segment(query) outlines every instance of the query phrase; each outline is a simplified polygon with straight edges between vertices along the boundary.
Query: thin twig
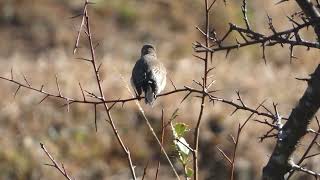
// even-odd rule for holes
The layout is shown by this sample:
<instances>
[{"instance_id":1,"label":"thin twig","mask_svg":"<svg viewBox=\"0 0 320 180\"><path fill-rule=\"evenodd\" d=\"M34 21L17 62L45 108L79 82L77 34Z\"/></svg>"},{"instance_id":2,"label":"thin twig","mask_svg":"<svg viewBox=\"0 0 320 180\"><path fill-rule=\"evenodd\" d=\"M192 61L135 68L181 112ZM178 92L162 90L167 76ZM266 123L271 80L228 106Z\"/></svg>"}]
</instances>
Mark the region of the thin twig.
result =
<instances>
[{"instance_id":1,"label":"thin twig","mask_svg":"<svg viewBox=\"0 0 320 180\"><path fill-rule=\"evenodd\" d=\"M66 171L63 164L62 165L62 166L59 165L50 153L49 153L44 144L40 143L40 145L43 150L47 156L48 158L49 156L49 158L53 164L46 164L53 167L57 169L66 179L71 180L72 180L70 176Z\"/></svg>"},{"instance_id":2,"label":"thin twig","mask_svg":"<svg viewBox=\"0 0 320 180\"><path fill-rule=\"evenodd\" d=\"M165 124L164 115L164 111L162 108L161 115L161 123L162 121L161 126L161 141L162 147L164 142L165 128ZM160 156L158 162L158 163L156 171L155 180L157 180L160 169L160 164L161 166L160 160ZM161 146L160 148L160 154L162 151Z\"/></svg>"}]
</instances>

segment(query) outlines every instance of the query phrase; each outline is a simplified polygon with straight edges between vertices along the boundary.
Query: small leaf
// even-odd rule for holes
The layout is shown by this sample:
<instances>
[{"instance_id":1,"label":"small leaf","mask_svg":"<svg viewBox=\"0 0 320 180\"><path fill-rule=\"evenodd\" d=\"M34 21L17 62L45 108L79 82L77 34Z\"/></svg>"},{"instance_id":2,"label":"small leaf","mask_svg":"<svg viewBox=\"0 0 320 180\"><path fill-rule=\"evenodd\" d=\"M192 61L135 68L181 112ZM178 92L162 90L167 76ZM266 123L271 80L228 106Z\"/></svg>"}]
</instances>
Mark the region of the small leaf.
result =
<instances>
[{"instance_id":1,"label":"small leaf","mask_svg":"<svg viewBox=\"0 0 320 180\"><path fill-rule=\"evenodd\" d=\"M193 169L189 168L186 168L185 171L186 176L190 178L193 176Z\"/></svg>"},{"instance_id":2,"label":"small leaf","mask_svg":"<svg viewBox=\"0 0 320 180\"><path fill-rule=\"evenodd\" d=\"M183 137L188 130L189 132L188 126L184 123L178 123L174 125L174 130L175 132L177 137L180 138L178 137Z\"/></svg>"},{"instance_id":3,"label":"small leaf","mask_svg":"<svg viewBox=\"0 0 320 180\"><path fill-rule=\"evenodd\" d=\"M177 151L178 151L179 157L179 159L184 166L188 163L189 159L188 158L190 151L190 147L189 145L183 136L189 129L188 129L186 124L184 123L177 123L173 125L172 121L170 124L174 138L173 142Z\"/></svg>"}]
</instances>

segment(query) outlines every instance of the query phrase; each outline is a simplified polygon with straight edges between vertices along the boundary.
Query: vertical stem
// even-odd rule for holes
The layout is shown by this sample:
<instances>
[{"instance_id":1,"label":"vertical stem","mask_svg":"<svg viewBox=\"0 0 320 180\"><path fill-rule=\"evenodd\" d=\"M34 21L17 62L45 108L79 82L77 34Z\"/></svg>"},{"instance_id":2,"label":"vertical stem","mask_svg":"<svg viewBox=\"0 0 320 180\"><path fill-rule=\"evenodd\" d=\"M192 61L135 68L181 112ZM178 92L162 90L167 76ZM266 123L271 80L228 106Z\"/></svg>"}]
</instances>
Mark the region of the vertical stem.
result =
<instances>
[{"instance_id":1,"label":"vertical stem","mask_svg":"<svg viewBox=\"0 0 320 180\"><path fill-rule=\"evenodd\" d=\"M240 124L239 125L237 135L236 140L234 144L234 150L232 158L231 171L231 173L230 180L234 180L234 176L235 164L236 153L239 141L240 135L242 128Z\"/></svg>"},{"instance_id":2,"label":"vertical stem","mask_svg":"<svg viewBox=\"0 0 320 180\"><path fill-rule=\"evenodd\" d=\"M164 111L162 108L162 118L161 133L161 142L162 146L164 142L164 132L165 128L164 119ZM160 146L160 154L158 163L156 173L155 180L159 179L158 178L158 174L160 169L160 163L161 165L160 161L160 157L162 152L162 148Z\"/></svg>"},{"instance_id":3,"label":"vertical stem","mask_svg":"<svg viewBox=\"0 0 320 180\"><path fill-rule=\"evenodd\" d=\"M320 17L320 13L318 9L314 3L312 1L308 0L296 0L296 1L307 17L311 18L311 20L318 19ZM319 23L313 23L312 25L314 29L316 36L317 34L318 42L320 42L320 27Z\"/></svg>"},{"instance_id":4,"label":"vertical stem","mask_svg":"<svg viewBox=\"0 0 320 180\"><path fill-rule=\"evenodd\" d=\"M90 47L91 57L91 63L95 72L95 75L101 98L101 101L105 102L105 97L104 95L98 68L96 64L95 54L95 50L93 44L90 27L89 18L88 14L87 9L85 9L86 27L87 31L87 35ZM136 177L129 149L125 146L120 136L112 118L109 107L108 107L107 103L103 103L105 110L107 113L108 119L114 133L123 151L126 153L127 157L128 165L130 169L132 177L134 180L137 178ZM89 2L86 0L86 4L87 3Z\"/></svg>"},{"instance_id":5,"label":"vertical stem","mask_svg":"<svg viewBox=\"0 0 320 180\"><path fill-rule=\"evenodd\" d=\"M304 93L299 102L293 109L290 115L288 120L280 130L278 134L277 142L272 154L267 164L263 169L263 173L262 180L281 180L285 179L284 175L290 171L292 167L288 162L291 156L296 149L298 143L301 138L307 133L307 129L309 124L316 113L320 107L320 63L315 71L311 75L311 79L308 79L308 86Z\"/></svg>"},{"instance_id":6,"label":"vertical stem","mask_svg":"<svg viewBox=\"0 0 320 180\"><path fill-rule=\"evenodd\" d=\"M200 110L198 118L194 136L194 144L193 159L194 179L194 180L198 180L198 172L199 170L198 159L199 141L200 127L203 114L205 105L205 99L206 95L205 95L207 84L208 64L209 51L205 51L204 72L202 88L203 94L202 94ZM205 0L205 6L206 26L206 37L205 39L206 47L209 47L209 15L208 0Z\"/></svg>"}]
</instances>

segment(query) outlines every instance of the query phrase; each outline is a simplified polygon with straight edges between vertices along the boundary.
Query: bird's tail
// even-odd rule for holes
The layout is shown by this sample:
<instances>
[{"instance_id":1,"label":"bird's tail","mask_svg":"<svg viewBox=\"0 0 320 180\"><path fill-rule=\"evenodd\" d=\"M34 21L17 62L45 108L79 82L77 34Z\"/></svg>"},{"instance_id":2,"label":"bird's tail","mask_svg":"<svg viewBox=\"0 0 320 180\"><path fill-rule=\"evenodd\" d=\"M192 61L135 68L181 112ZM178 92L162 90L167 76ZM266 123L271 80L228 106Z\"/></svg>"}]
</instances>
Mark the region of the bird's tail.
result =
<instances>
[{"instance_id":1,"label":"bird's tail","mask_svg":"<svg viewBox=\"0 0 320 180\"><path fill-rule=\"evenodd\" d=\"M145 92L145 103L150 105L152 106L155 100L155 97L151 84L148 84L148 85Z\"/></svg>"}]
</instances>

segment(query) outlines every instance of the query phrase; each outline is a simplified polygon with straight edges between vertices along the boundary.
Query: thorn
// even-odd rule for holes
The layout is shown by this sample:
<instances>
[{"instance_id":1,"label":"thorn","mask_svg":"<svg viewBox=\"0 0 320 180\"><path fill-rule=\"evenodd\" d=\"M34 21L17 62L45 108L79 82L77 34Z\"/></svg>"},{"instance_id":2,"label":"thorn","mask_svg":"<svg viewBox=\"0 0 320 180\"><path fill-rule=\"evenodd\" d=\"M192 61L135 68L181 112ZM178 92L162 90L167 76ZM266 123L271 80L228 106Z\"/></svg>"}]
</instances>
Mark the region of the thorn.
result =
<instances>
[{"instance_id":1,"label":"thorn","mask_svg":"<svg viewBox=\"0 0 320 180\"><path fill-rule=\"evenodd\" d=\"M233 164L230 158L225 154L223 150L221 150L217 145L216 147L218 150L229 163L231 166Z\"/></svg>"},{"instance_id":2,"label":"thorn","mask_svg":"<svg viewBox=\"0 0 320 180\"><path fill-rule=\"evenodd\" d=\"M82 13L80 14L78 14L70 17L70 19L72 19L85 15Z\"/></svg>"},{"instance_id":3,"label":"thorn","mask_svg":"<svg viewBox=\"0 0 320 180\"><path fill-rule=\"evenodd\" d=\"M82 88L81 83L79 81L79 86L83 97L83 101L87 101L86 100L83 89Z\"/></svg>"},{"instance_id":4,"label":"thorn","mask_svg":"<svg viewBox=\"0 0 320 180\"><path fill-rule=\"evenodd\" d=\"M201 60L205 61L205 58L203 58L194 54L193 55L193 56Z\"/></svg>"},{"instance_id":5,"label":"thorn","mask_svg":"<svg viewBox=\"0 0 320 180\"><path fill-rule=\"evenodd\" d=\"M59 84L58 80L58 76L56 74L55 76L56 80L56 84L58 92L60 97L62 97Z\"/></svg>"},{"instance_id":6,"label":"thorn","mask_svg":"<svg viewBox=\"0 0 320 180\"><path fill-rule=\"evenodd\" d=\"M31 87L30 83L27 81L27 77L23 74L23 77L28 86Z\"/></svg>"},{"instance_id":7,"label":"thorn","mask_svg":"<svg viewBox=\"0 0 320 180\"><path fill-rule=\"evenodd\" d=\"M287 1L290 1L288 0L281 0L277 2L276 1L275 5L278 5Z\"/></svg>"},{"instance_id":8,"label":"thorn","mask_svg":"<svg viewBox=\"0 0 320 180\"><path fill-rule=\"evenodd\" d=\"M291 64L293 59L299 59L293 55L293 45L291 45L290 48L290 64Z\"/></svg>"},{"instance_id":9,"label":"thorn","mask_svg":"<svg viewBox=\"0 0 320 180\"><path fill-rule=\"evenodd\" d=\"M216 81L214 80L213 79L211 83L209 83L209 85L207 87L208 90Z\"/></svg>"},{"instance_id":10,"label":"thorn","mask_svg":"<svg viewBox=\"0 0 320 180\"><path fill-rule=\"evenodd\" d=\"M85 28L84 30L83 28L83 32L87 35L85 36L90 37L90 35Z\"/></svg>"},{"instance_id":11,"label":"thorn","mask_svg":"<svg viewBox=\"0 0 320 180\"><path fill-rule=\"evenodd\" d=\"M182 104L182 102L183 102L188 98L186 97L190 97L189 96L192 92L193 91L189 91L185 97L181 100L180 104Z\"/></svg>"},{"instance_id":12,"label":"thorn","mask_svg":"<svg viewBox=\"0 0 320 180\"><path fill-rule=\"evenodd\" d=\"M239 49L240 43L236 37L235 40L237 44L237 45Z\"/></svg>"},{"instance_id":13,"label":"thorn","mask_svg":"<svg viewBox=\"0 0 320 180\"><path fill-rule=\"evenodd\" d=\"M210 10L214 4L215 4L216 0L214 0L210 5L208 9L209 12Z\"/></svg>"},{"instance_id":14,"label":"thorn","mask_svg":"<svg viewBox=\"0 0 320 180\"><path fill-rule=\"evenodd\" d=\"M215 69L215 67L211 67L213 68L209 68L207 71L207 75L208 74L214 69ZM209 77L208 76L208 78L209 78Z\"/></svg>"},{"instance_id":15,"label":"thorn","mask_svg":"<svg viewBox=\"0 0 320 180\"><path fill-rule=\"evenodd\" d=\"M68 114L70 111L70 105L68 97L67 99L66 97L67 109Z\"/></svg>"},{"instance_id":16,"label":"thorn","mask_svg":"<svg viewBox=\"0 0 320 180\"><path fill-rule=\"evenodd\" d=\"M231 50L232 49L227 49L225 58L227 58Z\"/></svg>"},{"instance_id":17,"label":"thorn","mask_svg":"<svg viewBox=\"0 0 320 180\"><path fill-rule=\"evenodd\" d=\"M171 78L169 76L169 79L171 83L174 88L174 90L178 90L177 89L173 82Z\"/></svg>"},{"instance_id":18,"label":"thorn","mask_svg":"<svg viewBox=\"0 0 320 180\"><path fill-rule=\"evenodd\" d=\"M75 59L80 60L91 62L93 61L91 59L81 58L79 57Z\"/></svg>"},{"instance_id":19,"label":"thorn","mask_svg":"<svg viewBox=\"0 0 320 180\"><path fill-rule=\"evenodd\" d=\"M192 81L201 87L203 87L203 85L198 81L194 80Z\"/></svg>"},{"instance_id":20,"label":"thorn","mask_svg":"<svg viewBox=\"0 0 320 180\"><path fill-rule=\"evenodd\" d=\"M198 98L200 98L201 100L202 96L201 95L197 95L193 97Z\"/></svg>"},{"instance_id":21,"label":"thorn","mask_svg":"<svg viewBox=\"0 0 320 180\"><path fill-rule=\"evenodd\" d=\"M50 96L49 95L48 93L38 104L40 104L46 99Z\"/></svg>"},{"instance_id":22,"label":"thorn","mask_svg":"<svg viewBox=\"0 0 320 180\"><path fill-rule=\"evenodd\" d=\"M236 109L229 115L231 116L235 114L238 110L238 108L234 108Z\"/></svg>"},{"instance_id":23,"label":"thorn","mask_svg":"<svg viewBox=\"0 0 320 180\"><path fill-rule=\"evenodd\" d=\"M11 80L14 80L13 75L13 69L12 67L10 73L11 71Z\"/></svg>"},{"instance_id":24,"label":"thorn","mask_svg":"<svg viewBox=\"0 0 320 180\"><path fill-rule=\"evenodd\" d=\"M309 82L311 79L309 78L296 78L298 77L294 78L297 80Z\"/></svg>"},{"instance_id":25,"label":"thorn","mask_svg":"<svg viewBox=\"0 0 320 180\"><path fill-rule=\"evenodd\" d=\"M109 111L115 106L117 102L114 102L108 109ZM118 102L120 99L119 97Z\"/></svg>"},{"instance_id":26,"label":"thorn","mask_svg":"<svg viewBox=\"0 0 320 180\"><path fill-rule=\"evenodd\" d=\"M233 135L230 134L229 136L234 144L236 144L236 141Z\"/></svg>"},{"instance_id":27,"label":"thorn","mask_svg":"<svg viewBox=\"0 0 320 180\"><path fill-rule=\"evenodd\" d=\"M40 92L42 92L43 91L44 85L41 85Z\"/></svg>"},{"instance_id":28,"label":"thorn","mask_svg":"<svg viewBox=\"0 0 320 180\"><path fill-rule=\"evenodd\" d=\"M99 41L94 47L94 49L95 49L100 46L100 45Z\"/></svg>"},{"instance_id":29,"label":"thorn","mask_svg":"<svg viewBox=\"0 0 320 180\"><path fill-rule=\"evenodd\" d=\"M100 63L97 69L97 73L99 73L100 69L101 68L103 63Z\"/></svg>"},{"instance_id":30,"label":"thorn","mask_svg":"<svg viewBox=\"0 0 320 180\"><path fill-rule=\"evenodd\" d=\"M73 55L75 55L76 54L78 47L77 45L74 46Z\"/></svg>"},{"instance_id":31,"label":"thorn","mask_svg":"<svg viewBox=\"0 0 320 180\"><path fill-rule=\"evenodd\" d=\"M288 16L286 16L289 20L290 21L296 25L299 26L301 25L292 18Z\"/></svg>"},{"instance_id":32,"label":"thorn","mask_svg":"<svg viewBox=\"0 0 320 180\"><path fill-rule=\"evenodd\" d=\"M45 163L44 165L52 167L56 167L56 166L51 164Z\"/></svg>"},{"instance_id":33,"label":"thorn","mask_svg":"<svg viewBox=\"0 0 320 180\"><path fill-rule=\"evenodd\" d=\"M266 66L267 62L267 61L265 53L265 44L262 44L262 53L263 53L262 57Z\"/></svg>"},{"instance_id":34,"label":"thorn","mask_svg":"<svg viewBox=\"0 0 320 180\"><path fill-rule=\"evenodd\" d=\"M14 98L15 98L17 94L21 87L21 85L19 85L14 94Z\"/></svg>"}]
</instances>

